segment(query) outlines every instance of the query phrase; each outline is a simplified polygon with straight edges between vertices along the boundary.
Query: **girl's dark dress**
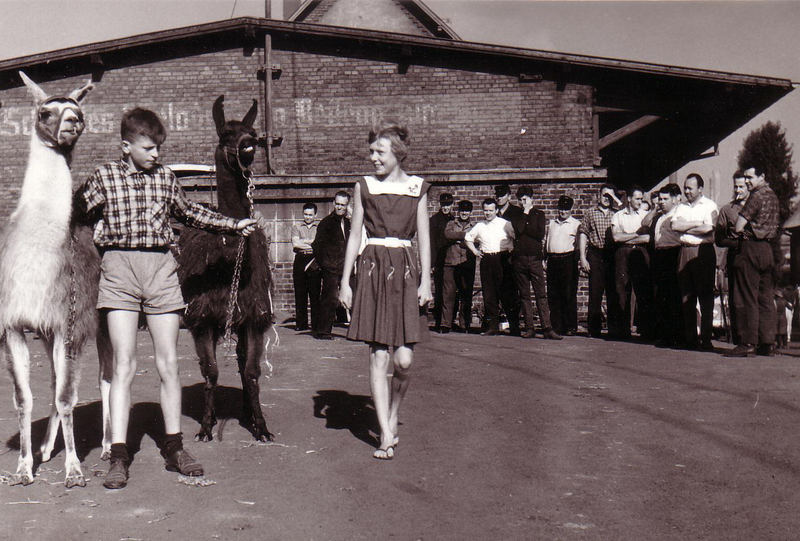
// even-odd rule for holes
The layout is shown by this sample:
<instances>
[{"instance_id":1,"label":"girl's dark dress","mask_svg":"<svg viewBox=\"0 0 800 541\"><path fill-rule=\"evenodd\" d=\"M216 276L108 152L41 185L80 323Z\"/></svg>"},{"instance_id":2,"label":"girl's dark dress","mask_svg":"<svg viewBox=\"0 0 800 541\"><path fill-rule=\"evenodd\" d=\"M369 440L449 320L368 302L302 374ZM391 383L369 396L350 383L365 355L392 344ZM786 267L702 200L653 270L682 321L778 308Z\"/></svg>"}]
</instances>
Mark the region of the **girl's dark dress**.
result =
<instances>
[{"instance_id":1,"label":"girl's dark dress","mask_svg":"<svg viewBox=\"0 0 800 541\"><path fill-rule=\"evenodd\" d=\"M427 319L421 315L418 300L418 289L420 282L418 262L412 246L400 246L394 247L372 244L367 244L356 262L356 286L352 308L351 322L347 335L349 339L390 346L397 346L419 342L425 339L428 333ZM364 212L364 226L368 238L396 238L410 241L416 232L417 207L420 199L431 186L420 177L412 176L407 183L399 184L382 182L373 177L365 177L359 181Z\"/></svg>"}]
</instances>

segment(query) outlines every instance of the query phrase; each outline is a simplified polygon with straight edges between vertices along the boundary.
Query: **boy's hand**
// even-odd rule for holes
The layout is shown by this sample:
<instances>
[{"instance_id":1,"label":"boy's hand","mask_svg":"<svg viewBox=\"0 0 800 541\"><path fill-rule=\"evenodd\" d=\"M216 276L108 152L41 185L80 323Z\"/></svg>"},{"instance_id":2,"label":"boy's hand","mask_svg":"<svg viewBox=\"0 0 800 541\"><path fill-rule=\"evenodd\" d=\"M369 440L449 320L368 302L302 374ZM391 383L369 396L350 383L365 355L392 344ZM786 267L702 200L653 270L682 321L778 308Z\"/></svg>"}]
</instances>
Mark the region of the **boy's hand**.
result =
<instances>
[{"instance_id":1,"label":"boy's hand","mask_svg":"<svg viewBox=\"0 0 800 541\"><path fill-rule=\"evenodd\" d=\"M256 229L258 225L256 220L248 218L239 221L236 226L236 231L243 236L246 237L253 233Z\"/></svg>"}]
</instances>

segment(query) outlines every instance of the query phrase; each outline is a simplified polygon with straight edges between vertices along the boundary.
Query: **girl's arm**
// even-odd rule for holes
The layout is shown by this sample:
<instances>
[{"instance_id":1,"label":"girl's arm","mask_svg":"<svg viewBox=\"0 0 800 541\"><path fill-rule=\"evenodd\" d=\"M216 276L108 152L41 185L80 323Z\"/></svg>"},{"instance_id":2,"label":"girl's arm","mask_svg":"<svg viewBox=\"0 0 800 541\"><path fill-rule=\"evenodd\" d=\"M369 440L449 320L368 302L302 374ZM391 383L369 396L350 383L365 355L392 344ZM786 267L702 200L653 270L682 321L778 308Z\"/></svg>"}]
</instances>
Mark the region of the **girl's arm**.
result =
<instances>
[{"instance_id":1,"label":"girl's arm","mask_svg":"<svg viewBox=\"0 0 800 541\"><path fill-rule=\"evenodd\" d=\"M430 281L431 265L430 242L429 218L427 210L427 192L420 197L417 210L417 224L418 246L420 254L421 267L420 276L420 285L418 289L418 300L420 307L433 300Z\"/></svg>"},{"instance_id":2,"label":"girl's arm","mask_svg":"<svg viewBox=\"0 0 800 541\"><path fill-rule=\"evenodd\" d=\"M343 272L339 290L339 301L347 310L351 309L352 301L352 290L350 286L350 278L361 243L364 210L361 199L360 188L360 184L356 183L354 191L353 202L353 210L351 221L350 234L347 241L345 255Z\"/></svg>"}]
</instances>

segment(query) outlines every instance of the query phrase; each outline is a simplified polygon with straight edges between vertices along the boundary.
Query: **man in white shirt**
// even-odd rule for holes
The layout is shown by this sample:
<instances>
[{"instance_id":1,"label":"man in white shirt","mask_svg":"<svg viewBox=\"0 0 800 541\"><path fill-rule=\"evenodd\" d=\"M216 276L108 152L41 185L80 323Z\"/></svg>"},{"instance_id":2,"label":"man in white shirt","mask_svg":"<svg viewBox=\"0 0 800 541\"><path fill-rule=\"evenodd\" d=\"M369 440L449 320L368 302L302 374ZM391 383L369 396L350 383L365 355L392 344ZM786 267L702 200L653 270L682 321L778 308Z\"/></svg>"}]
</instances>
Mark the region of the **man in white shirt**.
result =
<instances>
[{"instance_id":1,"label":"man in white shirt","mask_svg":"<svg viewBox=\"0 0 800 541\"><path fill-rule=\"evenodd\" d=\"M306 202L302 208L303 216L303 221L292 226L291 233L292 246L295 254L293 266L293 281L295 293L295 308L296 312L295 325L296 330L301 331L308 329L308 306L310 302L312 319L317 311L321 285L321 274L319 265L314 261L312 244L316 236L317 226L316 218L317 212L317 205L312 202Z\"/></svg>"},{"instance_id":2,"label":"man in white shirt","mask_svg":"<svg viewBox=\"0 0 800 541\"><path fill-rule=\"evenodd\" d=\"M515 289L507 286L514 283L510 256L513 246L514 232L511 222L497 216L497 201L493 198L486 198L482 204L485 220L478 223L466 233L464 239L467 247L480 261L480 274L483 294L486 329L485 335L500 335L499 322L499 312L501 303L508 319L512 334L519 334L518 311L514 322L513 295ZM477 241L479 248L474 245Z\"/></svg>"},{"instance_id":3,"label":"man in white shirt","mask_svg":"<svg viewBox=\"0 0 800 541\"><path fill-rule=\"evenodd\" d=\"M677 184L671 183L660 188L658 208L660 213L654 221L652 234L655 249L653 253L653 281L655 288L655 303L656 327L659 337L657 345L664 347L678 346L683 343L683 328L681 310L680 290L678 284L677 269L680 252L680 234L672 229L671 220L680 201L681 189Z\"/></svg>"},{"instance_id":4,"label":"man in white shirt","mask_svg":"<svg viewBox=\"0 0 800 541\"><path fill-rule=\"evenodd\" d=\"M571 215L574 201L570 196L561 195L557 204L557 218L549 220L545 242L545 248L547 260L546 276L548 301L550 308L551 325L557 334L571 336L577 333L577 297L578 275L578 258L576 252L576 242L580 221Z\"/></svg>"},{"instance_id":5,"label":"man in white shirt","mask_svg":"<svg viewBox=\"0 0 800 541\"><path fill-rule=\"evenodd\" d=\"M630 338L631 305L630 307L631 290L635 293L639 335L647 339L653 338L654 327L651 323L652 307L652 285L650 277L650 259L647 247L650 240L649 230L641 223L647 213L642 207L644 195L643 189L637 186L633 186L627 189L627 206L613 215L611 228L613 240L616 244L615 259L615 283L621 318L620 329L621 339Z\"/></svg>"},{"instance_id":6,"label":"man in white shirt","mask_svg":"<svg viewBox=\"0 0 800 541\"><path fill-rule=\"evenodd\" d=\"M684 328L684 340L687 348L714 351L711 340L713 328L714 287L716 267L716 255L714 247L714 229L719 211L716 203L703 195L704 183L703 179L699 174L693 173L687 176L684 185L684 194L686 201L678 206L671 220L672 229L680 233L681 248L678 265L678 277L682 304ZM697 315L696 308L699 299L701 318L699 342L697 332Z\"/></svg>"}]
</instances>

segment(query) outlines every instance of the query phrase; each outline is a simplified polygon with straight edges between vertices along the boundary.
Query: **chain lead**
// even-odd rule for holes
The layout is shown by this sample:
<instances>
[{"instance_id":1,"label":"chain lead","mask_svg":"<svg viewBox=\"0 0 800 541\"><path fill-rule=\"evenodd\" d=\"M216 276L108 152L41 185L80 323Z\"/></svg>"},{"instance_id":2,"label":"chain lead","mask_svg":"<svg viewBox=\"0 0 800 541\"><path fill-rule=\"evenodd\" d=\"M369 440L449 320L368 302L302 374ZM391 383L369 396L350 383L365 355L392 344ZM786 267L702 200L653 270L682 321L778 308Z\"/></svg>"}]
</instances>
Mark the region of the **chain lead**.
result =
<instances>
[{"instance_id":1,"label":"chain lead","mask_svg":"<svg viewBox=\"0 0 800 541\"><path fill-rule=\"evenodd\" d=\"M76 285L75 268L75 246L74 236L70 232L70 248L69 252L70 256L70 303L69 307L66 333L65 340L65 350L67 359L72 359L74 356L74 331L76 316L77 289Z\"/></svg>"},{"instance_id":2,"label":"chain lead","mask_svg":"<svg viewBox=\"0 0 800 541\"><path fill-rule=\"evenodd\" d=\"M229 353L233 347L232 332L233 315L236 307L244 253L246 238L242 237L239 241L230 293L228 302L223 340L226 345L226 349ZM249 171L244 173L244 175L248 182L246 195L248 200L249 217L252 219L254 215L253 198L253 194L254 186Z\"/></svg>"}]
</instances>

